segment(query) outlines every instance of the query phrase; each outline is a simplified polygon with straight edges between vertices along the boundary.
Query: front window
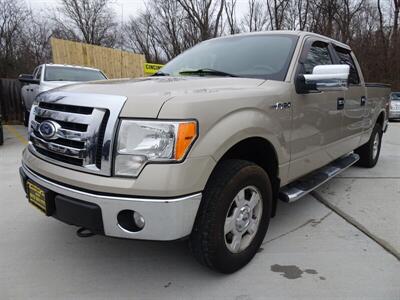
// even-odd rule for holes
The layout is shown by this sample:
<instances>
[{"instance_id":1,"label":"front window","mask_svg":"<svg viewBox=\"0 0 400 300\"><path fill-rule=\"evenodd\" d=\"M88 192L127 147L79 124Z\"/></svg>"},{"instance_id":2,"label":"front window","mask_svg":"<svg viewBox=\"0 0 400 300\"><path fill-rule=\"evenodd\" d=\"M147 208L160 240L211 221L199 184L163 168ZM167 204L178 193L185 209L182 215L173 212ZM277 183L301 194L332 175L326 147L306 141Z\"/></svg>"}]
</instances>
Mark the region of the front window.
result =
<instances>
[{"instance_id":1,"label":"front window","mask_svg":"<svg viewBox=\"0 0 400 300\"><path fill-rule=\"evenodd\" d=\"M43 66L40 66L36 74L35 75L34 79L40 80L41 79L42 67Z\"/></svg>"},{"instance_id":2,"label":"front window","mask_svg":"<svg viewBox=\"0 0 400 300\"><path fill-rule=\"evenodd\" d=\"M312 44L312 45L307 55L306 59L304 63L304 74L312 74L314 67L318 65L330 65L333 63L329 52L328 45L327 43L317 41Z\"/></svg>"},{"instance_id":3,"label":"front window","mask_svg":"<svg viewBox=\"0 0 400 300\"><path fill-rule=\"evenodd\" d=\"M174 59L159 71L168 75L179 76L181 72L192 71L203 69L210 69L231 74L239 77L258 78L284 81L297 40L297 36L287 35L251 35L249 36L237 36L206 41L188 50Z\"/></svg>"},{"instance_id":4,"label":"front window","mask_svg":"<svg viewBox=\"0 0 400 300\"><path fill-rule=\"evenodd\" d=\"M44 81L62 81L83 82L88 81L103 80L107 78L100 71L87 69L82 69L69 67L49 66L45 68L45 72Z\"/></svg>"},{"instance_id":5,"label":"front window","mask_svg":"<svg viewBox=\"0 0 400 300\"><path fill-rule=\"evenodd\" d=\"M351 51L344 49L340 47L335 47L336 52L340 60L341 65L342 64L346 64L350 66L349 83L354 84L358 84L360 83L360 79L353 59L351 55Z\"/></svg>"}]
</instances>

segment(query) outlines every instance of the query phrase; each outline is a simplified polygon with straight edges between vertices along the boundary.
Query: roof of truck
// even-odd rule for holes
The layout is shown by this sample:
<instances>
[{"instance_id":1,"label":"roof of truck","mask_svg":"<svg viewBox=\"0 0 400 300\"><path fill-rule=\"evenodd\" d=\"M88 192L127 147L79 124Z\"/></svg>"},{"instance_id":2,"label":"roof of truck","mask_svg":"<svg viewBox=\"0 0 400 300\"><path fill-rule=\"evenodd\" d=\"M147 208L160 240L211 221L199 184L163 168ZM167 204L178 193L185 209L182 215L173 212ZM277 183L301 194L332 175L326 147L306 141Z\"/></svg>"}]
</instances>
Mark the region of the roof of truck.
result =
<instances>
[{"instance_id":1,"label":"roof of truck","mask_svg":"<svg viewBox=\"0 0 400 300\"><path fill-rule=\"evenodd\" d=\"M47 66L64 67L73 68L84 69L96 71L101 71L100 69L94 68L83 66L72 65L64 64L59 64L47 63L49 64L44 64L42 65Z\"/></svg>"},{"instance_id":2,"label":"roof of truck","mask_svg":"<svg viewBox=\"0 0 400 300\"><path fill-rule=\"evenodd\" d=\"M283 34L288 35L292 35L301 37L308 36L314 37L329 41L341 47L348 49L351 49L348 45L341 42L325 36L311 32L296 30L274 30L272 31L262 31L246 33L243 33L232 35L216 38L217 39L221 39L234 37L241 36L264 35L281 35Z\"/></svg>"}]
</instances>

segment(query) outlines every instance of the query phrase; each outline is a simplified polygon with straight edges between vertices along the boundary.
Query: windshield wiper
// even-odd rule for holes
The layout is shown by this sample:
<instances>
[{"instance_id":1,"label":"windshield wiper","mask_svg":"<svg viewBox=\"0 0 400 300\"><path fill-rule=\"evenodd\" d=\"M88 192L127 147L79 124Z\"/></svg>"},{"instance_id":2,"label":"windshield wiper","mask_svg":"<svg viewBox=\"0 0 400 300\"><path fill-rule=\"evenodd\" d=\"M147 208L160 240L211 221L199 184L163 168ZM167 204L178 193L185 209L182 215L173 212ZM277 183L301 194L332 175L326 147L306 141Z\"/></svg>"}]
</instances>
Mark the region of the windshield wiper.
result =
<instances>
[{"instance_id":1,"label":"windshield wiper","mask_svg":"<svg viewBox=\"0 0 400 300\"><path fill-rule=\"evenodd\" d=\"M225 72L212 69L208 68L201 68L203 69L192 70L182 71L178 73L181 75L194 75L213 75L220 76L235 77L239 77L236 75Z\"/></svg>"}]
</instances>

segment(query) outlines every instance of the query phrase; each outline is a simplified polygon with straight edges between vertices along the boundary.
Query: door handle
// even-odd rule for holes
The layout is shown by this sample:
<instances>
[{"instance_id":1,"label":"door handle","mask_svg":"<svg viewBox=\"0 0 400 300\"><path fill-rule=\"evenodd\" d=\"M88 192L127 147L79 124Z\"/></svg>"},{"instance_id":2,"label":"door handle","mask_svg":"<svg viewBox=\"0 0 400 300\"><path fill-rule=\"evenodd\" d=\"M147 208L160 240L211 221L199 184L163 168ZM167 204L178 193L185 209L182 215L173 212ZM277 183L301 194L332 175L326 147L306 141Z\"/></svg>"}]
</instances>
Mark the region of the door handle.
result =
<instances>
[{"instance_id":1,"label":"door handle","mask_svg":"<svg viewBox=\"0 0 400 300\"><path fill-rule=\"evenodd\" d=\"M366 96L362 96L361 99L361 106L365 106L366 102L367 98L366 100Z\"/></svg>"},{"instance_id":2,"label":"door handle","mask_svg":"<svg viewBox=\"0 0 400 300\"><path fill-rule=\"evenodd\" d=\"M343 110L344 108L345 103L345 99L343 97L339 97L338 99L337 97L337 110Z\"/></svg>"}]
</instances>

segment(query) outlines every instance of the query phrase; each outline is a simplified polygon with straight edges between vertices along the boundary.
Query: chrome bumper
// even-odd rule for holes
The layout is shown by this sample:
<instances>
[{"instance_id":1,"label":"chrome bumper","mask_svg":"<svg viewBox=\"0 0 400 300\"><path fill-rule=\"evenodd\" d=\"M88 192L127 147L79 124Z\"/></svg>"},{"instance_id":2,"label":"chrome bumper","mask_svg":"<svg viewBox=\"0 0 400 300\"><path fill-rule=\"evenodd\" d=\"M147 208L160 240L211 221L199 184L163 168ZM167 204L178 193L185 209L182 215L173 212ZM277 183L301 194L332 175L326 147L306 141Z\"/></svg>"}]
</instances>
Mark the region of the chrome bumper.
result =
<instances>
[{"instance_id":1,"label":"chrome bumper","mask_svg":"<svg viewBox=\"0 0 400 300\"><path fill-rule=\"evenodd\" d=\"M96 204L101 208L105 236L134 239L167 241L179 239L190 235L201 199L202 195L201 193L174 199L154 199L132 198L121 196L109 196L82 191L55 183L31 171L28 167L23 164L22 169L27 178L41 186L50 190L57 194L69 197L76 200L80 200ZM121 228L118 224L117 217L118 213L123 210L133 210L138 212L144 217L145 225L143 229L137 232L130 232Z\"/></svg>"}]
</instances>

